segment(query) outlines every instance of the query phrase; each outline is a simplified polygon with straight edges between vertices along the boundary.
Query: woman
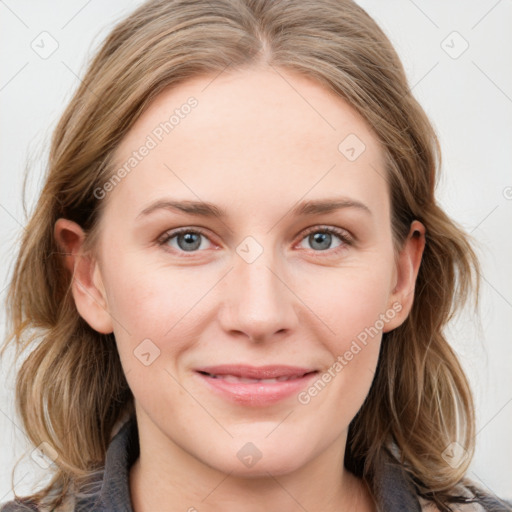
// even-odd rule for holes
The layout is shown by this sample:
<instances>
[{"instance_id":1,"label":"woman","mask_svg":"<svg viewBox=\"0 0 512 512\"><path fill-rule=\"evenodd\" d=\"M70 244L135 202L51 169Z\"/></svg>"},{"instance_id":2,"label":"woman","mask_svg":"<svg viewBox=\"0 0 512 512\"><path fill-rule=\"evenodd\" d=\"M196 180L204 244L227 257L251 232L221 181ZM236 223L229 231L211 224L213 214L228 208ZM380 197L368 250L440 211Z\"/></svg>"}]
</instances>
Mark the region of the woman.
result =
<instances>
[{"instance_id":1,"label":"woman","mask_svg":"<svg viewBox=\"0 0 512 512\"><path fill-rule=\"evenodd\" d=\"M25 232L9 292L12 337L5 343L32 349L17 375L17 404L25 428L34 445L53 462L53 479L41 492L6 504L2 510L128 510L139 511L322 510L510 510L509 504L483 492L465 477L474 448L474 409L468 382L442 331L453 312L476 283L478 264L465 234L439 209L433 193L441 156L433 128L409 90L403 68L388 39L363 9L349 1L325 0L313 3L253 0L201 2L159 0L146 3L114 28L92 63L54 133L49 172L37 206Z\"/></svg>"}]
</instances>

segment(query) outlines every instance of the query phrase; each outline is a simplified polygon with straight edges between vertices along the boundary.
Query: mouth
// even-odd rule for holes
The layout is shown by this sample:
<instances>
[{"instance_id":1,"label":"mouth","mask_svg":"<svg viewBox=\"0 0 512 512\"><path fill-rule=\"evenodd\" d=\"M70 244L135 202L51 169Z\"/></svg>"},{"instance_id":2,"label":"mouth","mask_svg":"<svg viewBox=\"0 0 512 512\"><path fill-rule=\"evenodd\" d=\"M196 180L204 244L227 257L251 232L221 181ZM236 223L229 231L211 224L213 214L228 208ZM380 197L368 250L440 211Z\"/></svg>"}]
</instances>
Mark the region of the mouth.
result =
<instances>
[{"instance_id":1,"label":"mouth","mask_svg":"<svg viewBox=\"0 0 512 512\"><path fill-rule=\"evenodd\" d=\"M194 371L203 382L207 384L208 388L224 398L233 401L238 404L257 406L270 405L299 392L319 371L315 369L278 365L256 367L245 365L222 365L216 366L199 368Z\"/></svg>"},{"instance_id":2,"label":"mouth","mask_svg":"<svg viewBox=\"0 0 512 512\"><path fill-rule=\"evenodd\" d=\"M227 382L257 383L272 383L281 382L298 379L303 377L306 373L299 376L294 376L290 377L286 376L282 376L274 378L254 379L235 376L236 375L220 375L212 374L205 372L198 372L215 379L221 379Z\"/></svg>"}]
</instances>

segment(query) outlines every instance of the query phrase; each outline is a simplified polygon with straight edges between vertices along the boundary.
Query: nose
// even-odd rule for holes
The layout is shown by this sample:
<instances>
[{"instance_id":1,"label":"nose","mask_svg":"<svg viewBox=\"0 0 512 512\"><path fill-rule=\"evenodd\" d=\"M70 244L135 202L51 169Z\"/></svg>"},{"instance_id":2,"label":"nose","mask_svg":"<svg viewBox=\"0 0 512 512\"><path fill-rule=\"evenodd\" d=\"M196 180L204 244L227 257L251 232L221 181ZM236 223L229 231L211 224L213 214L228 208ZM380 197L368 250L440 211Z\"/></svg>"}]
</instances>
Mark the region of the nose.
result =
<instances>
[{"instance_id":1,"label":"nose","mask_svg":"<svg viewBox=\"0 0 512 512\"><path fill-rule=\"evenodd\" d=\"M248 262L237 254L234 255L234 268L226 277L223 289L224 296L222 301L223 305L219 314L221 326L227 332L245 337L254 342L262 342L270 340L278 334L282 335L293 330L298 324L299 301L294 293L291 284L287 283L285 262L277 263L277 259L270 250L263 250L262 254L254 261Z\"/></svg>"}]
</instances>

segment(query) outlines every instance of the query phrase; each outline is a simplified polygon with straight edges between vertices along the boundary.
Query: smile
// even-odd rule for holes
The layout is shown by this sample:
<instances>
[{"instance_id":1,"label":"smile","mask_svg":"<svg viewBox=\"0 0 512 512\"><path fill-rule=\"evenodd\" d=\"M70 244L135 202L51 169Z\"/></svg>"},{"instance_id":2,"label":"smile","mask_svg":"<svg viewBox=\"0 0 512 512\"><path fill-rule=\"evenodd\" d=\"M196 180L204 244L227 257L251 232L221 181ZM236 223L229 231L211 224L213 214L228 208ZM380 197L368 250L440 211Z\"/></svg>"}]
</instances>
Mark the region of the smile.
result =
<instances>
[{"instance_id":1,"label":"smile","mask_svg":"<svg viewBox=\"0 0 512 512\"><path fill-rule=\"evenodd\" d=\"M255 379L240 377L233 375L216 375L205 373L210 377L217 379L221 379L228 382L256 383L274 383L287 381L303 377L287 376L282 376L275 378L259 379Z\"/></svg>"},{"instance_id":2,"label":"smile","mask_svg":"<svg viewBox=\"0 0 512 512\"><path fill-rule=\"evenodd\" d=\"M262 367L254 367L246 365L222 365L218 366L196 369L195 374L207 388L217 396L240 405L251 406L266 406L274 404L296 395L304 388L319 371L301 367L295 367L279 365L274 365Z\"/></svg>"}]
</instances>

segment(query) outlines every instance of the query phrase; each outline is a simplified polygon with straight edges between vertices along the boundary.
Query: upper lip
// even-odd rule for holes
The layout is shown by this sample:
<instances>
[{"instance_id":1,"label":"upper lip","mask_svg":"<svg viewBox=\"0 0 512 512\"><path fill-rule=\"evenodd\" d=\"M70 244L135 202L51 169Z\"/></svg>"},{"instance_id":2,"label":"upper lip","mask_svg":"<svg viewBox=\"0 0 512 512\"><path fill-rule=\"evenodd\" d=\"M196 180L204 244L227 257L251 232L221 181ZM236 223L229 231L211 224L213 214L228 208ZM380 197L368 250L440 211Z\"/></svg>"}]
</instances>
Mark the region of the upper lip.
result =
<instances>
[{"instance_id":1,"label":"upper lip","mask_svg":"<svg viewBox=\"0 0 512 512\"><path fill-rule=\"evenodd\" d=\"M196 368L196 371L216 375L230 375L241 378L260 379L268 379L282 377L300 377L307 373L317 371L314 369L303 367L299 367L284 365L271 365L256 367L248 365L231 364L220 365Z\"/></svg>"}]
</instances>

